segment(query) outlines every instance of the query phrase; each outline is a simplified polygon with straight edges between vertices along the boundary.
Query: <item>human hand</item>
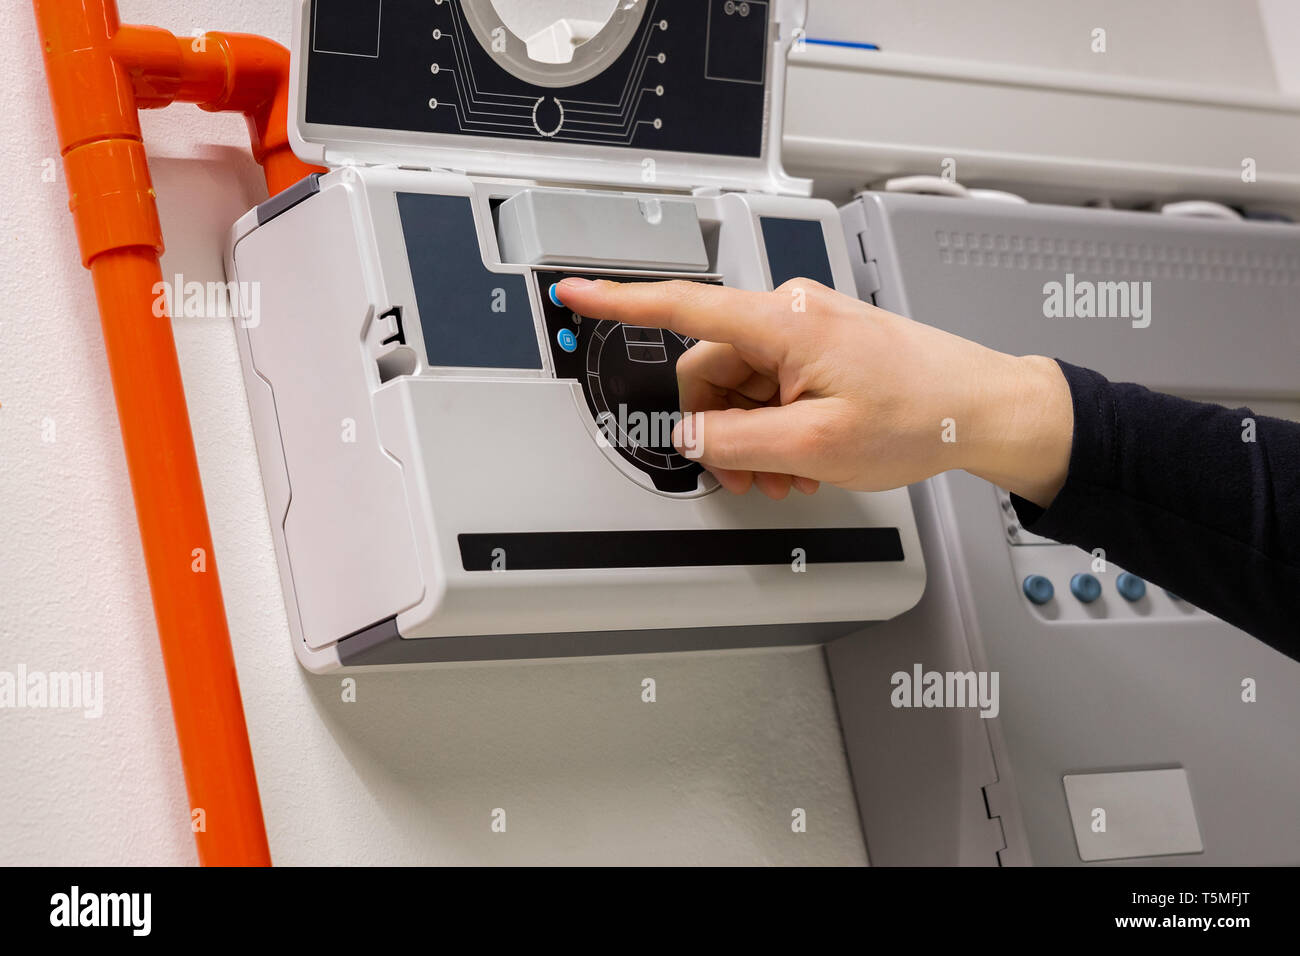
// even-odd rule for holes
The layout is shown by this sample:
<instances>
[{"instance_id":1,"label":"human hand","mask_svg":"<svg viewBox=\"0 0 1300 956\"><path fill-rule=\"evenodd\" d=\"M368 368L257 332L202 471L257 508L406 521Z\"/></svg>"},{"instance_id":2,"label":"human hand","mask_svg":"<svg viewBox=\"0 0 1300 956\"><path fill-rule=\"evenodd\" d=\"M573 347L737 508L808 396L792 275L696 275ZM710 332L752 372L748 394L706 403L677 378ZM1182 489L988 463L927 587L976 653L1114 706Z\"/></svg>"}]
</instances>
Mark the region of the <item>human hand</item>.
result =
<instances>
[{"instance_id":1,"label":"human hand","mask_svg":"<svg viewBox=\"0 0 1300 956\"><path fill-rule=\"evenodd\" d=\"M623 283L575 278L561 280L556 292L567 307L586 317L667 329L701 340L678 361L679 398L687 420L676 426L672 438L678 450L709 468L725 489L742 494L754 485L771 498L784 498L792 487L810 494L824 481L850 490L875 491L903 486L951 469L965 469L1046 508L1065 480L1071 447L1073 412L1068 385L1055 361L1038 356L1014 357L850 298L809 279L793 279L769 294L680 280L657 283Z\"/></svg>"}]
</instances>

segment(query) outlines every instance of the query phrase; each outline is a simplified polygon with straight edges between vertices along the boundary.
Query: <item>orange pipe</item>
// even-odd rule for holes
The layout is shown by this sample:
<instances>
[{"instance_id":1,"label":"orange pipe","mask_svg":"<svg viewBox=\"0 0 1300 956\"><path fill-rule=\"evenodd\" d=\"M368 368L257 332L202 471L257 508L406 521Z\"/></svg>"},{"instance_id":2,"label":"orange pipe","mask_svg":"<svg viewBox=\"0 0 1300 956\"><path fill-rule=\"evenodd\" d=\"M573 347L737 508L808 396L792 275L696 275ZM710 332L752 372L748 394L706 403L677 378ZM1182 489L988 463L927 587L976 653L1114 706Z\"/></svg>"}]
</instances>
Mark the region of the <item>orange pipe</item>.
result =
<instances>
[{"instance_id":1,"label":"orange pipe","mask_svg":"<svg viewBox=\"0 0 1300 956\"><path fill-rule=\"evenodd\" d=\"M209 111L234 110L246 115L254 157L262 164L270 192L276 193L314 170L294 157L287 142L288 53L282 46L256 36L211 33L200 39L180 38L157 28L120 25L114 0L32 0L82 260L93 276L155 612L200 862L205 865L269 865L270 856L170 319L155 313L163 241L136 110L190 101Z\"/></svg>"}]
</instances>

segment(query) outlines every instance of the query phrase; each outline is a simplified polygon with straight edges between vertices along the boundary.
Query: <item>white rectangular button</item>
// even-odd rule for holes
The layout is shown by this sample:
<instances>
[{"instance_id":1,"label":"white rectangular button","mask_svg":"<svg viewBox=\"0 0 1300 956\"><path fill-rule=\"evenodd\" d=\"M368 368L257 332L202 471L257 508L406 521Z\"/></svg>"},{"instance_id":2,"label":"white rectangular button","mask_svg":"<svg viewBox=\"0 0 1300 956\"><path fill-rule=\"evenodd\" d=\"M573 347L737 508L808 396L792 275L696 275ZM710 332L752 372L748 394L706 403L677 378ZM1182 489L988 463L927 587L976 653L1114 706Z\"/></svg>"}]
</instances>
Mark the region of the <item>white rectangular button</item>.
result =
<instances>
[{"instance_id":1,"label":"white rectangular button","mask_svg":"<svg viewBox=\"0 0 1300 956\"><path fill-rule=\"evenodd\" d=\"M1193 805L1186 770L1178 769L1072 774L1063 777L1068 807L1081 860L1090 861L1201 853L1203 845Z\"/></svg>"}]
</instances>

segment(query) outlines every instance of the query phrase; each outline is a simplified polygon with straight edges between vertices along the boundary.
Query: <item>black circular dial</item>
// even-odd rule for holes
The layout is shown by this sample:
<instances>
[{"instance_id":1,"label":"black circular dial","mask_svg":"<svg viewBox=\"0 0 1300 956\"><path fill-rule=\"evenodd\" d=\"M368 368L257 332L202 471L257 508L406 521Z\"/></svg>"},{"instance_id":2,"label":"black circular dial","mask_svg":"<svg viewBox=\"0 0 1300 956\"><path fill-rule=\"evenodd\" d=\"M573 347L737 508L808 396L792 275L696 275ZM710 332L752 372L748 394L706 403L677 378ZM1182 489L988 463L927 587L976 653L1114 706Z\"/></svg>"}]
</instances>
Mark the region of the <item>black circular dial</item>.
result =
<instances>
[{"instance_id":1,"label":"black circular dial","mask_svg":"<svg viewBox=\"0 0 1300 956\"><path fill-rule=\"evenodd\" d=\"M558 305L549 297L550 286L568 273L537 272L557 377L579 380L602 447L613 450L647 476L657 491L680 494L698 491L703 470L699 464L681 455L671 444L672 430L681 418L676 371L677 361L696 341L665 329L633 326L608 320L587 320Z\"/></svg>"}]
</instances>

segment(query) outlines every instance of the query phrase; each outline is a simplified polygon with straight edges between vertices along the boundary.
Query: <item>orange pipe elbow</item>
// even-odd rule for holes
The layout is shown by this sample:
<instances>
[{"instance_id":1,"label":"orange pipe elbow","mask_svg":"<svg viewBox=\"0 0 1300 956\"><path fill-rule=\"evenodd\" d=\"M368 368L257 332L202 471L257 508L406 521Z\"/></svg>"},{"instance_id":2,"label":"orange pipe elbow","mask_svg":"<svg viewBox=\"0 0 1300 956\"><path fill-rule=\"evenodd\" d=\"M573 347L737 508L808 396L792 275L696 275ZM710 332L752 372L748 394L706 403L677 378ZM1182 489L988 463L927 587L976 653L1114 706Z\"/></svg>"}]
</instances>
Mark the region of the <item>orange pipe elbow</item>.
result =
<instances>
[{"instance_id":1,"label":"orange pipe elbow","mask_svg":"<svg viewBox=\"0 0 1300 956\"><path fill-rule=\"evenodd\" d=\"M319 168L302 163L292 152L287 136L289 53L281 44L250 34L212 32L193 38L179 37L155 27L123 26L112 38L113 57L126 69L141 108L157 108L176 101L192 102L211 112L241 112L246 118L254 160L262 165L270 193L275 194Z\"/></svg>"},{"instance_id":2,"label":"orange pipe elbow","mask_svg":"<svg viewBox=\"0 0 1300 956\"><path fill-rule=\"evenodd\" d=\"M92 272L154 606L200 861L205 865L268 865L270 856L179 367L168 316L156 308L162 281L159 259L164 245L136 110L187 100L211 111L238 111L247 118L253 155L262 164L270 192L276 193L314 170L294 157L287 141L289 55L283 47L262 37L221 33L183 39L158 28L120 25L115 0L32 0L82 262Z\"/></svg>"}]
</instances>

